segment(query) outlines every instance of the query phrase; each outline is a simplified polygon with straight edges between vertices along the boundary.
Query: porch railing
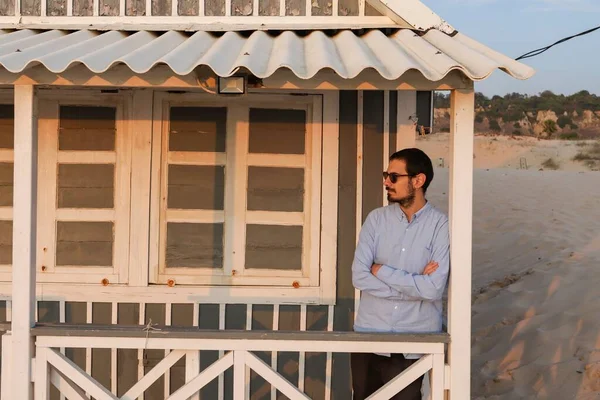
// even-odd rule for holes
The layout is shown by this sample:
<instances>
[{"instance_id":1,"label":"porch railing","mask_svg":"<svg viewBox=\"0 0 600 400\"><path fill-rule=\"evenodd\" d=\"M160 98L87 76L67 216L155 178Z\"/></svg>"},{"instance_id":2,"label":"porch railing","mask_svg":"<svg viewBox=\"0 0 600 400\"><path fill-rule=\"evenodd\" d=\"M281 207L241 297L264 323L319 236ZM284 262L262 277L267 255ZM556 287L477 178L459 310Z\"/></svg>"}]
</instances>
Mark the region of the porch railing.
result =
<instances>
[{"instance_id":1,"label":"porch railing","mask_svg":"<svg viewBox=\"0 0 600 400\"><path fill-rule=\"evenodd\" d=\"M35 400L49 400L50 385L55 386L63 396L71 400L86 400L86 394L98 400L135 400L157 380L169 372L171 367L185 356L185 384L169 396L169 400L197 399L199 391L229 368L233 369L233 400L244 400L249 398L249 373L251 369L279 391L292 400L309 398L297 385L291 382L252 352L343 353L366 352L381 353L412 353L425 354L418 361L371 396L370 400L388 399L421 376L430 373L431 400L440 400L444 399L445 379L444 345L449 342L448 334L373 334L346 332L224 331L169 327L100 325L39 324L31 331L35 338L36 353L32 375L35 387ZM119 397L101 384L58 350L62 348L91 348L98 349L130 349L165 350L165 357L126 392ZM10 384L11 335L10 331L2 337L2 400L11 399ZM219 359L201 372L199 360L201 350L219 350Z\"/></svg>"},{"instance_id":2,"label":"porch railing","mask_svg":"<svg viewBox=\"0 0 600 400\"><path fill-rule=\"evenodd\" d=\"M5 0L0 3L0 25L4 27L12 22L16 24L27 25L37 24L53 28L52 24L81 24L84 29L110 25L125 29L127 24L155 24L158 29L175 29L170 25L175 24L181 30L195 30L193 24L214 24L213 28L217 29L217 24L231 30L232 25L241 25L250 26L255 24L263 29L284 21L286 25L291 27L295 24L300 24L306 29L322 27L327 28L393 27L397 25L371 8L365 0L165 0ZM292 17L284 20L280 17Z\"/></svg>"}]
</instances>

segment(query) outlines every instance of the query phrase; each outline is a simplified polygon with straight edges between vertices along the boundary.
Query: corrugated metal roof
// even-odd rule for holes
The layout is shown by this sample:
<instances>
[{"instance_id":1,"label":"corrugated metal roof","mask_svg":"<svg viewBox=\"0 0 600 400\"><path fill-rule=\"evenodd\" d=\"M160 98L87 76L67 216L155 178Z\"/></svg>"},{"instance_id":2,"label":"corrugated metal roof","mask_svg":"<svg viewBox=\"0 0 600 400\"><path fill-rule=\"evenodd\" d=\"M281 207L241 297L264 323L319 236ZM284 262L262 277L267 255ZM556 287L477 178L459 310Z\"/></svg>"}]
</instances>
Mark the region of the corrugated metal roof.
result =
<instances>
[{"instance_id":1,"label":"corrugated metal roof","mask_svg":"<svg viewBox=\"0 0 600 400\"><path fill-rule=\"evenodd\" d=\"M261 79L267 77L282 68L289 68L298 78L309 79L322 69L331 69L344 78L353 78L366 69L373 69L386 79L395 80L409 70L419 70L428 80L437 81L453 70L459 70L473 80L482 80L499 68L519 79L527 79L533 75L533 69L497 52L459 33L452 37L434 29L421 36L408 29L401 29L389 35L375 29L362 35L348 30L330 36L321 31L313 31L304 36L288 30L278 34L256 31L246 35L235 32L227 32L222 35L201 31L192 34L176 31L161 33L146 31L131 32L115 31L102 32L89 30L69 31L54 30L40 31L28 30L0 31L0 66L13 73L19 73L30 67L40 64L52 72L59 73L74 65L82 64L95 73L101 73L118 64L125 64L136 73L144 73L157 65L164 64L180 75L188 74L200 65L210 67L218 76L230 76L242 67Z\"/></svg>"}]
</instances>

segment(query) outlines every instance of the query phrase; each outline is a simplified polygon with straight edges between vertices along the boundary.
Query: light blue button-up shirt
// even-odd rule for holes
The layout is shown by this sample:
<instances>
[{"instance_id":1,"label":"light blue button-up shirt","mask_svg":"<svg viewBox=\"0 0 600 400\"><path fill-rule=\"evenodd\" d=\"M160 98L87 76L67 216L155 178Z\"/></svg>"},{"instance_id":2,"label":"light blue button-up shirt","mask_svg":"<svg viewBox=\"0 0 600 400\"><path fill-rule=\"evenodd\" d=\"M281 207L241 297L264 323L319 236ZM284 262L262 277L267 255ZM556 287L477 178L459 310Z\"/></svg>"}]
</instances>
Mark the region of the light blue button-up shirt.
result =
<instances>
[{"instance_id":1,"label":"light blue button-up shirt","mask_svg":"<svg viewBox=\"0 0 600 400\"><path fill-rule=\"evenodd\" d=\"M369 214L361 230L352 268L353 285L362 292L354 330L360 332L382 332L423 333L440 332L442 328L442 297L448 280L450 259L449 254L449 233L447 216L428 203L416 213L410 223L397 203L374 210ZM424 268L432 260L440 265L432 275L422 275ZM375 277L370 270L373 263L383 265ZM406 355L406 357L414 358L418 355Z\"/></svg>"}]
</instances>

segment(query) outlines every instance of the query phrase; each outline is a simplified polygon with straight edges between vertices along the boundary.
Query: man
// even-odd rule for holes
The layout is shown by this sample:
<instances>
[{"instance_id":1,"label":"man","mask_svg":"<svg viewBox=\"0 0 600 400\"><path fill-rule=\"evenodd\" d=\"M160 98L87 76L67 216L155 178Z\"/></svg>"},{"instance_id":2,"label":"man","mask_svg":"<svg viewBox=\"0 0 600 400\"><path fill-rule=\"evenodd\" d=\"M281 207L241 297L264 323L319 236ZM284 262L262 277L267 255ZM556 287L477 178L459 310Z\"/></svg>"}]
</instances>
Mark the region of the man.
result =
<instances>
[{"instance_id":1,"label":"man","mask_svg":"<svg viewBox=\"0 0 600 400\"><path fill-rule=\"evenodd\" d=\"M372 211L368 216L361 230L352 268L353 285L362 292L354 329L358 332L440 332L442 327L442 296L445 289L449 273L449 237L447 216L426 201L425 194L434 176L432 163L429 157L419 149L412 148L399 151L391 156L387 170L383 174L389 205ZM352 380L355 400L363 400L417 361L420 354L381 354L357 353L351 355ZM395 400L421 400L422 376L391 399Z\"/></svg>"}]
</instances>

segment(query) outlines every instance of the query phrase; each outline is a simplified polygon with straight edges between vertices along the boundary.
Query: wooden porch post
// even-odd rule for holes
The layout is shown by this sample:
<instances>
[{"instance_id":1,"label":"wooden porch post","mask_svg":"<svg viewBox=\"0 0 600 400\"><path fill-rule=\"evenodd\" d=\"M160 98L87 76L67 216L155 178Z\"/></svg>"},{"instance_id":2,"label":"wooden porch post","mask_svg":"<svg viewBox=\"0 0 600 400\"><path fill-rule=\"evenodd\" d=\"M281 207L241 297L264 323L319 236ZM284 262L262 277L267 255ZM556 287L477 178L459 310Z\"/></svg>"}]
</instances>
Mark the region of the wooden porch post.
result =
<instances>
[{"instance_id":1,"label":"wooden porch post","mask_svg":"<svg viewBox=\"0 0 600 400\"><path fill-rule=\"evenodd\" d=\"M37 198L37 117L35 89L33 85L16 85L14 89L14 183L13 206L13 257L12 300L13 304L12 331L12 397L27 400L32 398L31 365L34 342L31 336L31 327L35 324L36 272L35 264L36 258L36 220Z\"/></svg>"},{"instance_id":2,"label":"wooden porch post","mask_svg":"<svg viewBox=\"0 0 600 400\"><path fill-rule=\"evenodd\" d=\"M398 91L397 110L397 126L396 151L406 148L411 148L415 147L416 141L416 136L415 125L410 118L411 116L416 115L416 110L417 92L413 90L407 91Z\"/></svg>"},{"instance_id":3,"label":"wooden porch post","mask_svg":"<svg viewBox=\"0 0 600 400\"><path fill-rule=\"evenodd\" d=\"M473 151L474 129L474 89L465 90L453 90L451 96L450 172L449 216L451 244L451 272L449 294L449 315L448 328L451 338L449 349L450 379L450 400L470 400L471 342L471 287L472 251L472 207L473 185Z\"/></svg>"}]
</instances>

